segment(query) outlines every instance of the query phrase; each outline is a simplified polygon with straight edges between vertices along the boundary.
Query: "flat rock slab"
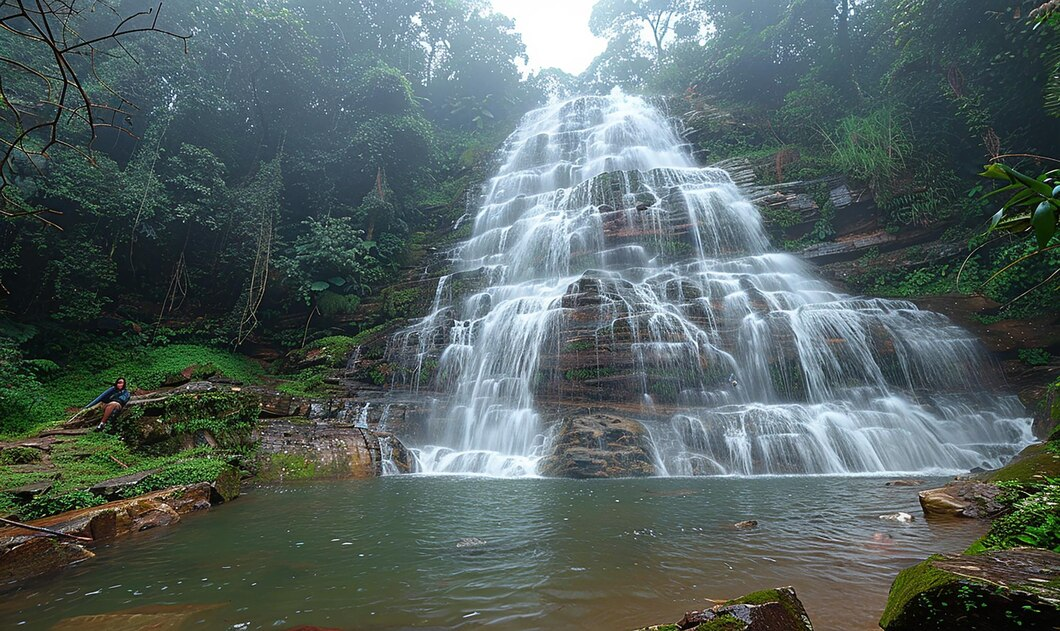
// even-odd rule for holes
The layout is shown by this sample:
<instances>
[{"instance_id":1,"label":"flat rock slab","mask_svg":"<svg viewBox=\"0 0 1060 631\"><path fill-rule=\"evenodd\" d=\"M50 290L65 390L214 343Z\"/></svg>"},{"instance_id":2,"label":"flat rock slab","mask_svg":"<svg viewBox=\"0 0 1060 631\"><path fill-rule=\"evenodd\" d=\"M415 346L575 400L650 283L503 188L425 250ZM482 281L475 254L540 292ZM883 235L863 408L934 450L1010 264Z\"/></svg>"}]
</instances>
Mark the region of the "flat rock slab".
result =
<instances>
[{"instance_id":1,"label":"flat rock slab","mask_svg":"<svg viewBox=\"0 0 1060 631\"><path fill-rule=\"evenodd\" d=\"M1011 550L973 555L936 556L901 572L892 585L888 604L879 625L886 631L997 631L1003 629L1019 629L1023 631L1054 631L1060 623L1060 554L1041 549L1020 548Z\"/></svg>"},{"instance_id":2,"label":"flat rock slab","mask_svg":"<svg viewBox=\"0 0 1060 631\"><path fill-rule=\"evenodd\" d=\"M90 488L89 491L95 494L108 499L119 499L123 491L138 484L148 477L156 473L161 470L156 468L110 479L100 482Z\"/></svg>"},{"instance_id":3,"label":"flat rock slab","mask_svg":"<svg viewBox=\"0 0 1060 631\"><path fill-rule=\"evenodd\" d=\"M45 480L28 484L15 488L4 491L13 495L23 501L30 501L35 497L43 494L50 490L54 485L53 481L49 480Z\"/></svg>"}]
</instances>

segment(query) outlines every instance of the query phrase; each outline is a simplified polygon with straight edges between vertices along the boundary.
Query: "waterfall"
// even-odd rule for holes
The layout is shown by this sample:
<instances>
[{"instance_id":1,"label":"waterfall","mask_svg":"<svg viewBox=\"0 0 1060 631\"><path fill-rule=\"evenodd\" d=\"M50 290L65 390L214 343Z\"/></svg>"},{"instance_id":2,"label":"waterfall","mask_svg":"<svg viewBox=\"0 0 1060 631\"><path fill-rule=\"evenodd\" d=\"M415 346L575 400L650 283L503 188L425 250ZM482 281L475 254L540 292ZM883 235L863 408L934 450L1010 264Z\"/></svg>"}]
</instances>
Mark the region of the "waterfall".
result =
<instances>
[{"instance_id":1,"label":"waterfall","mask_svg":"<svg viewBox=\"0 0 1060 631\"><path fill-rule=\"evenodd\" d=\"M772 252L759 214L723 170L697 167L666 118L640 98L616 93L556 103L529 113L504 147L501 168L484 187L471 238L455 252L455 272L439 282L431 313L391 339L391 355L406 365L413 389L428 384L439 397L415 452L420 472L531 476L549 441L550 415L577 409L614 410L643 422L651 437L658 471L671 475L834 474L949 471L998 466L1032 439L1018 400L1001 392L995 365L973 337L938 314L922 311L910 302L849 296L837 291L795 256Z\"/></svg>"}]
</instances>

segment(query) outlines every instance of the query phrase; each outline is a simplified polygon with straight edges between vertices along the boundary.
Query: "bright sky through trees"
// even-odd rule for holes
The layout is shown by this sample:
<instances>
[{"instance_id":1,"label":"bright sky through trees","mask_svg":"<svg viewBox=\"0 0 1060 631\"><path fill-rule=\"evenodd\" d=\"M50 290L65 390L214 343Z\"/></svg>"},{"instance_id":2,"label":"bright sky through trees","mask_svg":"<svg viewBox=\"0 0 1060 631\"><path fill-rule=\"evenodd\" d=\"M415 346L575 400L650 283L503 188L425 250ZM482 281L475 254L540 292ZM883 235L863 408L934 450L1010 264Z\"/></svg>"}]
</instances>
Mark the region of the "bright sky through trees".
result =
<instances>
[{"instance_id":1,"label":"bright sky through trees","mask_svg":"<svg viewBox=\"0 0 1060 631\"><path fill-rule=\"evenodd\" d=\"M529 69L534 70L549 67L557 67L573 74L578 74L586 68L596 55L602 52L606 46L606 41L593 36L589 30L588 24L591 11L596 0L491 0L495 10L513 18L525 42L529 58Z\"/></svg>"}]
</instances>

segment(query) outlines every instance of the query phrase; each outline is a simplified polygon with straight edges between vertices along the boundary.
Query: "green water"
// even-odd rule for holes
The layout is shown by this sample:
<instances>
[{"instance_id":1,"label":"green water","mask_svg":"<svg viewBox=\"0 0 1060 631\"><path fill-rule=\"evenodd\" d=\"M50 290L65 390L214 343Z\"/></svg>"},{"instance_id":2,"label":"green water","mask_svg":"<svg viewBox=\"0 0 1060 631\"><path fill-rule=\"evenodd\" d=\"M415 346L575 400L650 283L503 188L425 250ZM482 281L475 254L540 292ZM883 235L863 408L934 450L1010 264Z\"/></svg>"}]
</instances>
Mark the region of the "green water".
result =
<instances>
[{"instance_id":1,"label":"green water","mask_svg":"<svg viewBox=\"0 0 1060 631\"><path fill-rule=\"evenodd\" d=\"M864 478L679 479L584 481L415 476L253 489L234 502L171 528L144 533L102 548L98 557L68 570L56 578L6 594L0 606L0 628L39 629L113 629L123 622L148 626L140 617L70 618L168 605L205 607L169 607L161 617L179 629L285 629L303 624L347 629L474 628L496 626L511 629L624 629L679 619L686 609L710 606L706 599L724 599L766 587L794 585L819 630L857 631L874 628L895 573L931 553L963 550L979 533L971 522L928 523L921 519L915 489L884 487L884 480ZM883 521L878 515L902 510L919 517L912 525ZM758 530L738 531L731 524L750 518L762 522Z\"/></svg>"}]
</instances>

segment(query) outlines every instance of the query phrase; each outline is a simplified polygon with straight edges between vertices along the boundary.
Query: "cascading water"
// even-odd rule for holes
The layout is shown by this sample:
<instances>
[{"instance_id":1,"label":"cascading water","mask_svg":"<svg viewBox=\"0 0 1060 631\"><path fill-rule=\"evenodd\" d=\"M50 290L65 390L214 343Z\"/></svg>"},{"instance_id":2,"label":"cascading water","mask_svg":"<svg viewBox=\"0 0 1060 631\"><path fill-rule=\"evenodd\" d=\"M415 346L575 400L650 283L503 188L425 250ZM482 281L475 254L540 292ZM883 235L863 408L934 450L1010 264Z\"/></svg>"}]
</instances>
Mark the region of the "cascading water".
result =
<instances>
[{"instance_id":1,"label":"cascading water","mask_svg":"<svg viewBox=\"0 0 1060 631\"><path fill-rule=\"evenodd\" d=\"M1032 438L1016 398L999 394L991 360L967 332L908 302L854 297L837 292L796 257L770 252L759 214L721 169L697 168L664 117L640 98L617 94L605 97L583 97L530 112L506 145L503 167L486 186L471 238L457 251L456 274L440 280L431 313L391 340L391 354L403 359L413 385L428 383L440 394L416 455L422 473L479 473L503 476L533 475L550 437L543 415L568 409L618 410L643 422L652 439L658 471L672 475L833 474L959 470L998 466Z\"/></svg>"}]
</instances>

